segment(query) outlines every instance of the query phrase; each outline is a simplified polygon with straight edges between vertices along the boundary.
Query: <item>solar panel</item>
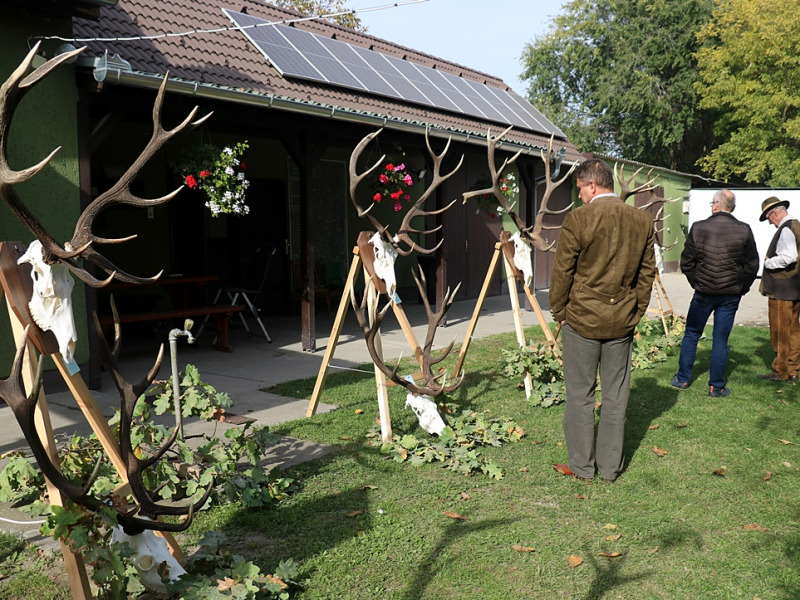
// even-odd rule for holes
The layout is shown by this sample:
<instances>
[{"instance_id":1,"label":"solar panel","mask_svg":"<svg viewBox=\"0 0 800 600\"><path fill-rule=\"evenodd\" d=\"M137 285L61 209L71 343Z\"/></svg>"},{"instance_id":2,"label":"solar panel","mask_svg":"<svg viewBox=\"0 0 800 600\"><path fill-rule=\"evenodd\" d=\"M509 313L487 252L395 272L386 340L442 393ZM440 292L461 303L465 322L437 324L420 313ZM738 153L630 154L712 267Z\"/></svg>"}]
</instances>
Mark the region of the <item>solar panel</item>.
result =
<instances>
[{"instance_id":1,"label":"solar panel","mask_svg":"<svg viewBox=\"0 0 800 600\"><path fill-rule=\"evenodd\" d=\"M284 25L271 23L262 19L227 9L222 9L233 23L243 28L242 32L282 75L345 87L471 116L546 134L555 133L564 138L563 133L526 101L516 94L395 57Z\"/></svg>"}]
</instances>

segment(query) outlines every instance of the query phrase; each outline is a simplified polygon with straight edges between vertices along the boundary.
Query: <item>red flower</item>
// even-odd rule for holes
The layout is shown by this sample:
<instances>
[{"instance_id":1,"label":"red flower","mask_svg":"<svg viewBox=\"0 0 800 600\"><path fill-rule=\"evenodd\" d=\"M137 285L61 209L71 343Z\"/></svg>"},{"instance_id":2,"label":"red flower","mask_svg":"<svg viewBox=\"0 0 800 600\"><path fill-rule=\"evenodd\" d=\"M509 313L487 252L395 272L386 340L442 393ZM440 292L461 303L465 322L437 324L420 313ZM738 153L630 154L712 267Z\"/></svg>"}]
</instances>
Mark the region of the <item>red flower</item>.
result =
<instances>
[{"instance_id":1,"label":"red flower","mask_svg":"<svg viewBox=\"0 0 800 600\"><path fill-rule=\"evenodd\" d=\"M388 163L385 167L385 170L389 171L393 171L394 170L394 166L392 163Z\"/></svg>"},{"instance_id":2,"label":"red flower","mask_svg":"<svg viewBox=\"0 0 800 600\"><path fill-rule=\"evenodd\" d=\"M382 199L382 195L379 193L375 193L373 197L373 200L377 202L380 202Z\"/></svg>"},{"instance_id":3,"label":"red flower","mask_svg":"<svg viewBox=\"0 0 800 600\"><path fill-rule=\"evenodd\" d=\"M398 201L402 194L402 191L398 190L398 191L391 193L390 196L393 200Z\"/></svg>"},{"instance_id":4,"label":"red flower","mask_svg":"<svg viewBox=\"0 0 800 600\"><path fill-rule=\"evenodd\" d=\"M192 189L196 188L198 184L197 181L193 175L187 175L185 178L185 182L188 187Z\"/></svg>"},{"instance_id":5,"label":"red flower","mask_svg":"<svg viewBox=\"0 0 800 600\"><path fill-rule=\"evenodd\" d=\"M385 184L389 182L389 178L384 174L379 175L379 179L380 183Z\"/></svg>"},{"instance_id":6,"label":"red flower","mask_svg":"<svg viewBox=\"0 0 800 600\"><path fill-rule=\"evenodd\" d=\"M199 173L199 176L202 178L209 176L211 174L209 170L204 170Z\"/></svg>"},{"instance_id":7,"label":"red flower","mask_svg":"<svg viewBox=\"0 0 800 600\"><path fill-rule=\"evenodd\" d=\"M410 174L406 174L403 180L403 181L405 184L405 185L409 186L413 185L413 181L411 176Z\"/></svg>"},{"instance_id":8,"label":"red flower","mask_svg":"<svg viewBox=\"0 0 800 600\"><path fill-rule=\"evenodd\" d=\"M247 168L246 163L242 161L241 163L240 161L240 166L242 170L246 170Z\"/></svg>"},{"instance_id":9,"label":"red flower","mask_svg":"<svg viewBox=\"0 0 800 600\"><path fill-rule=\"evenodd\" d=\"M402 208L402 206L399 200L396 199L394 206L394 211L400 211Z\"/></svg>"}]
</instances>

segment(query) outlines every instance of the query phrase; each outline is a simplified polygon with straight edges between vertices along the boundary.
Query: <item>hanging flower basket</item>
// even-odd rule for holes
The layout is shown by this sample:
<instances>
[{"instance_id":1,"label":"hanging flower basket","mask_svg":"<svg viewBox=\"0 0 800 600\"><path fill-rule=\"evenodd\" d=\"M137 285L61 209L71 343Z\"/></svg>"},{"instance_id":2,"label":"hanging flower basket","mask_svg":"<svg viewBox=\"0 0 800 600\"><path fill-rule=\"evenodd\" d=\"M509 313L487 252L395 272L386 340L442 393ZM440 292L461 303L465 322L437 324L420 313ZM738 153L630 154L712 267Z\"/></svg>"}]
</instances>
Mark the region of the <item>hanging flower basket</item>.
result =
<instances>
[{"instance_id":1,"label":"hanging flower basket","mask_svg":"<svg viewBox=\"0 0 800 600\"><path fill-rule=\"evenodd\" d=\"M246 140L223 148L210 144L202 144L185 153L178 164L174 166L174 170L182 179L187 187L202 192L206 197L205 205L209 208L213 217L224 214L247 215L250 209L245 202L245 193L250 184L245 175L246 165L240 158L249 145Z\"/></svg>"},{"instance_id":2,"label":"hanging flower basket","mask_svg":"<svg viewBox=\"0 0 800 600\"><path fill-rule=\"evenodd\" d=\"M499 205L494 195L490 193L475 197L478 208L475 212L483 211L492 218L500 217L505 214L504 209ZM500 178L500 187L509 205L516 201L517 195L519 191L514 174L510 173ZM470 189L470 191L488 188L492 186L492 181L488 177L478 180Z\"/></svg>"},{"instance_id":3,"label":"hanging flower basket","mask_svg":"<svg viewBox=\"0 0 800 600\"><path fill-rule=\"evenodd\" d=\"M410 201L410 196L407 189L414 185L413 179L404 162L397 164L393 162L387 162L380 171L373 182L373 201L381 203L384 200L393 202L394 211L402 211L402 205L401 200Z\"/></svg>"}]
</instances>

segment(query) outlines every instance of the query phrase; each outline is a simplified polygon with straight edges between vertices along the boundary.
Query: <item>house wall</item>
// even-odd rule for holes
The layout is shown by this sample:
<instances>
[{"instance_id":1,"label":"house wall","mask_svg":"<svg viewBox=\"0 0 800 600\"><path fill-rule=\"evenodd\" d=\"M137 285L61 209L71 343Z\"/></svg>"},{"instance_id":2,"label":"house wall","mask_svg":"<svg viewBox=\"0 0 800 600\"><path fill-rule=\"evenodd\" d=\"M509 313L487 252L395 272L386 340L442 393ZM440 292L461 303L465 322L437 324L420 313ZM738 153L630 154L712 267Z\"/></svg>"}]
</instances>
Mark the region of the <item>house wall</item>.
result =
<instances>
[{"instance_id":1,"label":"house wall","mask_svg":"<svg viewBox=\"0 0 800 600\"><path fill-rule=\"evenodd\" d=\"M33 88L23 99L12 121L9 136L8 157L12 168L21 169L37 163L57 147L62 148L46 168L29 181L15 187L18 194L57 241L70 240L79 211L79 183L77 151L76 95L73 66L63 65ZM0 21L0 80L4 81L19 64L28 52L31 38L40 35L71 35L70 21L6 8ZM89 358L86 341L87 330L84 288L76 284L73 294L73 306L79 338L76 353L77 362L83 363ZM19 223L4 203L0 203L0 240L17 240L28 243L34 239L33 235ZM0 319L0 372L7 375L14 353L14 344L4 307ZM47 41L42 46L50 57L60 42Z\"/></svg>"}]
</instances>

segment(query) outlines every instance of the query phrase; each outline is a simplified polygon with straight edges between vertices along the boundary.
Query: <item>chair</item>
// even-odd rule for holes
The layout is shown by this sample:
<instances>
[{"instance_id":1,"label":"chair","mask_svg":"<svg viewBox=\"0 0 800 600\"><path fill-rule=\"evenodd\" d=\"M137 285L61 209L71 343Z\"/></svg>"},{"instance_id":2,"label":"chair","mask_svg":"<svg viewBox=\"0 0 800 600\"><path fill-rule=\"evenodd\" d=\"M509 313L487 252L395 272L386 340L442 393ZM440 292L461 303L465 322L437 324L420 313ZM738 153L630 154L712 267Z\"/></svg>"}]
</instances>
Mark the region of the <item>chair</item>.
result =
<instances>
[{"instance_id":1,"label":"chair","mask_svg":"<svg viewBox=\"0 0 800 600\"><path fill-rule=\"evenodd\" d=\"M218 304L222 302L226 302L233 306L241 303L240 297L252 316L257 322L264 336L268 342L272 341L260 317L260 310L257 305L266 283L270 264L277 251L277 247L267 243L257 248L248 279L249 287L223 287L218 290L212 304ZM246 331L249 335L251 331L246 321L244 312L240 312L239 317ZM208 319L206 316L198 332L196 338L200 335Z\"/></svg>"}]
</instances>

